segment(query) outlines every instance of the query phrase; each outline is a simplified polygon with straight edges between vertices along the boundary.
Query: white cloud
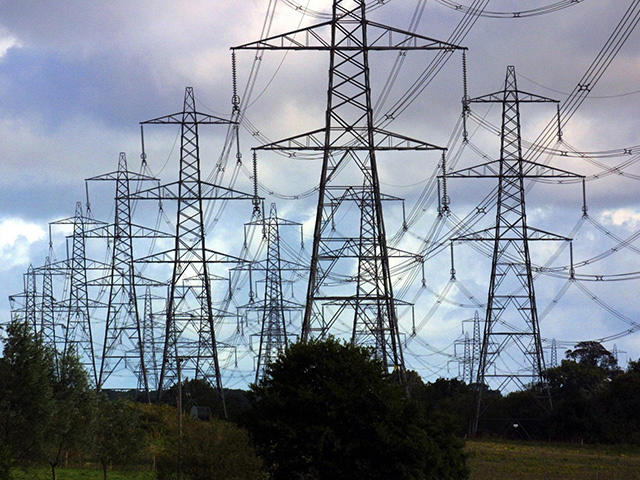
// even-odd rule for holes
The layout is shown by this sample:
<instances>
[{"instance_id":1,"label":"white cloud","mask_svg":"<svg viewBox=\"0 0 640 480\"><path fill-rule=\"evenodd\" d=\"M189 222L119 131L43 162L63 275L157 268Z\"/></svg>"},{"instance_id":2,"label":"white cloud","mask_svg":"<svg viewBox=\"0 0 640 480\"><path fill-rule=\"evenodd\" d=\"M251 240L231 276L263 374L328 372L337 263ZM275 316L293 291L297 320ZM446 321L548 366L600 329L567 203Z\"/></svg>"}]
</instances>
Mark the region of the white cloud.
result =
<instances>
[{"instance_id":1,"label":"white cloud","mask_svg":"<svg viewBox=\"0 0 640 480\"><path fill-rule=\"evenodd\" d=\"M5 218L0 221L0 270L8 270L19 265L27 265L30 260L30 255L31 245L44 239L45 237L45 230L37 224L25 221L19 218Z\"/></svg>"},{"instance_id":2,"label":"white cloud","mask_svg":"<svg viewBox=\"0 0 640 480\"><path fill-rule=\"evenodd\" d=\"M622 209L606 210L601 213L601 221L605 224L621 227L626 227L632 230L636 230L640 224L640 213L632 209L626 208L620 208Z\"/></svg>"},{"instance_id":3,"label":"white cloud","mask_svg":"<svg viewBox=\"0 0 640 480\"><path fill-rule=\"evenodd\" d=\"M1 29L0 30L0 60L4 57L11 48L17 47L21 47L22 43L14 36Z\"/></svg>"}]
</instances>

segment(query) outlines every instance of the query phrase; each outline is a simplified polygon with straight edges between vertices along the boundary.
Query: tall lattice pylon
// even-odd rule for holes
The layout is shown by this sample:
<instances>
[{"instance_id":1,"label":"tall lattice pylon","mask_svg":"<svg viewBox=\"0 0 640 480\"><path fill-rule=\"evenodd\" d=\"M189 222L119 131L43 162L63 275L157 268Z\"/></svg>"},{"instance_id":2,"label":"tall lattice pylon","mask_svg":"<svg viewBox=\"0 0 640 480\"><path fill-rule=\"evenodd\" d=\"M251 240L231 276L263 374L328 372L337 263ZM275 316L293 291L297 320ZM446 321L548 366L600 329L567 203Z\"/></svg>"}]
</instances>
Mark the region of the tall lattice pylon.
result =
<instances>
[{"instance_id":1,"label":"tall lattice pylon","mask_svg":"<svg viewBox=\"0 0 640 480\"><path fill-rule=\"evenodd\" d=\"M136 260L142 262L170 263L173 268L168 290L163 352L158 384L158 398L162 395L163 390L178 379L178 362L181 362L183 374L207 380L219 393L224 403L224 398L215 331L216 315L212 297L210 264L215 263L238 263L241 259L209 249L206 245L203 202L210 200L254 200L253 196L206 182L201 179L201 165L198 127L202 125L229 125L233 121L197 112L193 88L186 87L182 112L146 121L141 124L172 124L181 126L179 181L130 194L132 199L175 200L177 204L176 230L173 249Z\"/></svg>"},{"instance_id":2,"label":"tall lattice pylon","mask_svg":"<svg viewBox=\"0 0 640 480\"><path fill-rule=\"evenodd\" d=\"M500 103L502 108L501 146L499 160L446 174L447 178L498 178L496 216L495 227L455 238L454 241L488 241L493 243L492 263L483 336L478 360L476 410L471 429L476 432L488 404L485 388L501 391L537 387L539 392L538 405L548 411L551 407L551 399L543 374L545 367L537 310L529 245L531 241L544 240L570 241L570 239L531 227L527 224L525 201L525 180L535 178L568 178L581 176L566 171L525 160L522 151L520 103L557 102L551 99L518 90L514 66L508 66L503 91L465 100L465 108L471 103Z\"/></svg>"},{"instance_id":3,"label":"tall lattice pylon","mask_svg":"<svg viewBox=\"0 0 640 480\"><path fill-rule=\"evenodd\" d=\"M404 371L404 361L388 258L397 254L387 244L381 201L388 199L380 191L376 153L380 150L433 150L439 147L375 127L373 119L369 57L371 51L397 51L455 49L459 47L416 34L367 21L365 0L333 0L331 21L237 47L236 49L328 51L330 56L326 121L323 128L259 147L264 150L307 151L322 152L323 157L316 214L312 255L301 339L327 336L336 324L350 332L353 343L372 345L388 370ZM355 217L345 218L345 212L355 206Z\"/></svg>"},{"instance_id":4,"label":"tall lattice pylon","mask_svg":"<svg viewBox=\"0 0 640 480\"><path fill-rule=\"evenodd\" d=\"M77 202L73 221L72 248L71 255L68 259L69 291L66 325L62 355L66 355L73 350L80 355L88 369L94 385L98 385L98 372L96 361L93 327L89 307L90 303L88 293L87 270L87 260L85 246L85 235L87 224L90 220L84 216L81 203Z\"/></svg>"},{"instance_id":5,"label":"tall lattice pylon","mask_svg":"<svg viewBox=\"0 0 640 480\"><path fill-rule=\"evenodd\" d=\"M52 251L50 248L50 254L45 258L45 262L42 271L42 297L40 307L40 332L44 342L54 347L57 345L54 311L53 276L52 277L51 260Z\"/></svg>"},{"instance_id":6,"label":"tall lattice pylon","mask_svg":"<svg viewBox=\"0 0 640 480\"><path fill-rule=\"evenodd\" d=\"M115 212L113 224L86 232L87 237L112 239L111 260L108 287L109 292L104 329L97 388L101 387L116 370L128 369L138 377L138 381L149 399L150 387L145 366L143 350L143 339L136 290L136 286L144 283L134 271L133 240L130 189L131 181L140 185L146 182L159 182L155 178L129 171L125 152L120 152L118 162L118 167L116 171L90 178L86 181L109 181L115 183ZM135 237L154 238L168 237L164 234L136 226Z\"/></svg>"},{"instance_id":7,"label":"tall lattice pylon","mask_svg":"<svg viewBox=\"0 0 640 480\"><path fill-rule=\"evenodd\" d=\"M265 274L264 298L246 305L241 309L257 312L260 323L259 346L256 367L255 384L264 376L267 366L271 363L285 350L288 344L286 313L302 311L303 305L284 298L282 272L291 272L306 270L305 266L291 262L282 258L280 230L282 226L297 226L302 227L300 223L290 221L278 216L276 204L272 203L270 207L270 213L268 218L258 220L249 224L263 229L263 236L266 241L267 249L266 259L262 262L256 262L250 265L251 272L263 270Z\"/></svg>"},{"instance_id":8,"label":"tall lattice pylon","mask_svg":"<svg viewBox=\"0 0 640 480\"><path fill-rule=\"evenodd\" d=\"M150 384L155 387L158 383L158 377L159 371L157 355L157 349L158 345L156 335L156 323L154 318L153 305L153 299L150 286L147 286L143 297L142 333L143 338L142 345L142 350L143 360L146 372L147 387ZM142 383L143 379L142 376L138 376L139 381L138 385L138 389L142 390L146 386Z\"/></svg>"},{"instance_id":9,"label":"tall lattice pylon","mask_svg":"<svg viewBox=\"0 0 640 480\"><path fill-rule=\"evenodd\" d=\"M36 275L33 266L30 264L24 277L25 308L25 320L35 332L39 333L41 329L37 322L37 311L36 307L37 303L37 298Z\"/></svg>"}]
</instances>

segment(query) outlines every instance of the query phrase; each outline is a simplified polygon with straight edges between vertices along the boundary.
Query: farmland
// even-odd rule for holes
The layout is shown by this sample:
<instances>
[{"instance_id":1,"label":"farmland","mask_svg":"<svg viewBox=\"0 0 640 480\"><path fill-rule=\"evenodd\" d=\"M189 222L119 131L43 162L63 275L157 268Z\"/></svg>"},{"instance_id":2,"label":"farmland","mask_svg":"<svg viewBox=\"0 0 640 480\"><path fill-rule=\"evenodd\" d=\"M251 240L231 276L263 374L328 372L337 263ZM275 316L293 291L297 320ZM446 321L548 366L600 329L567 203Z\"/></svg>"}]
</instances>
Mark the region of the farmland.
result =
<instances>
[{"instance_id":1,"label":"farmland","mask_svg":"<svg viewBox=\"0 0 640 480\"><path fill-rule=\"evenodd\" d=\"M534 480L640 480L640 447L622 446L604 446L552 443L526 442L513 442L489 440L469 440L466 449L469 456L468 463L471 470L470 480L501 480L505 479ZM58 472L58 480L98 480L103 478L99 468L61 468ZM115 471L109 471L109 480L151 480L156 477L149 471ZM14 472L16 480L47 480L52 477L48 468L38 468L26 471L18 470Z\"/></svg>"},{"instance_id":2,"label":"farmland","mask_svg":"<svg viewBox=\"0 0 640 480\"><path fill-rule=\"evenodd\" d=\"M482 440L472 440L467 442L466 450L469 454L468 464L471 470L471 480L509 479L530 480L536 479L555 480L635 480L640 479L640 448L623 446L600 446L588 445L527 442L509 442Z\"/></svg>"}]
</instances>

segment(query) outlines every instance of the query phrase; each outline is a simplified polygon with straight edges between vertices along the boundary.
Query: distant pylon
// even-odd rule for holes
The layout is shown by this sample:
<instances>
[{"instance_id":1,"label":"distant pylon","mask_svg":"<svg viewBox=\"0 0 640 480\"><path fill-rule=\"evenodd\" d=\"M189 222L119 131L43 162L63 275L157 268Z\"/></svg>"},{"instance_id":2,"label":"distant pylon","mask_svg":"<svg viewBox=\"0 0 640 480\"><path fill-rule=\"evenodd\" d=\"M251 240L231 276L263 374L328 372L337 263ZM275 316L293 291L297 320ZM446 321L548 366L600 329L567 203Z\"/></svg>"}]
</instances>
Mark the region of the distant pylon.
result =
<instances>
[{"instance_id":1,"label":"distant pylon","mask_svg":"<svg viewBox=\"0 0 640 480\"><path fill-rule=\"evenodd\" d=\"M152 285L157 286L166 286L166 284L145 278L135 272L134 264L133 239L149 239L153 240L173 238L171 234L137 225L132 222L131 186L134 181L138 186L150 182L158 185L159 179L129 170L125 152L120 152L118 160L118 167L116 171L111 172L86 179L87 184L91 182L113 182L115 186L115 212L113 224L103 224L85 231L85 237L107 239L111 247L111 262L106 268L109 273L105 276L109 296L106 306L106 314L101 342L102 346L97 388L101 388L116 371L127 370L137 376L137 385L146 395L149 401L151 390L157 388L148 381L143 351L143 341L136 288Z\"/></svg>"},{"instance_id":2,"label":"distant pylon","mask_svg":"<svg viewBox=\"0 0 640 480\"><path fill-rule=\"evenodd\" d=\"M329 85L325 124L323 128L258 147L265 150L308 151L322 152L323 157L305 313L302 328L302 340L327 336L337 323L350 331L352 343L371 345L386 369L404 372L404 361L388 257L408 255L388 248L381 201L393 198L381 195L376 156L377 150L431 150L439 148L430 144L376 128L373 121L369 53L375 50L395 51L455 49L459 47L409 32L370 22L366 18L366 2L362 0L333 0L331 21L237 47L236 49L281 50L317 50L330 52ZM346 220L344 216L352 205L356 214ZM338 229L334 227L336 219L343 219Z\"/></svg>"},{"instance_id":3,"label":"distant pylon","mask_svg":"<svg viewBox=\"0 0 640 480\"><path fill-rule=\"evenodd\" d=\"M51 261L53 254L52 247L49 253L45 260L45 263L42 269L42 297L40 311L40 334L44 343L52 347L55 360L56 369L58 367L57 348L59 342L56 331L54 307L53 279Z\"/></svg>"},{"instance_id":4,"label":"distant pylon","mask_svg":"<svg viewBox=\"0 0 640 480\"><path fill-rule=\"evenodd\" d=\"M131 195L131 199L176 200L178 205L175 237L173 249L145 257L137 261L152 263L170 263L173 267L167 299L163 354L158 382L158 398L162 395L163 390L178 379L178 362L181 362L182 373L207 380L218 392L224 404L224 397L215 331L215 318L211 287L210 264L215 263L235 263L244 261L239 258L208 249L206 245L203 202L209 200L253 200L253 196L201 181L200 153L198 125L228 125L234 122L197 111L193 88L186 87L182 112L146 121L140 124L176 124L181 126L180 168L178 181L137 192Z\"/></svg>"},{"instance_id":5,"label":"distant pylon","mask_svg":"<svg viewBox=\"0 0 640 480\"><path fill-rule=\"evenodd\" d=\"M470 374L469 384L473 384L476 379L476 368L479 360L482 340L480 332L480 320L479 311L474 311L473 330L472 347L471 358L471 364L472 366Z\"/></svg>"},{"instance_id":6,"label":"distant pylon","mask_svg":"<svg viewBox=\"0 0 640 480\"><path fill-rule=\"evenodd\" d=\"M115 217L112 236L113 237L107 312L104 330L103 345L97 385L99 389L117 369L125 367L124 363L128 361L137 365L133 370L137 372L146 393L149 394L149 389L142 351L142 338L136 292L136 284L133 260L131 209L129 196L130 192L130 181L139 177L128 170L126 154L122 151L119 155L117 172L96 177L90 180L114 180L116 184L115 207Z\"/></svg>"},{"instance_id":7,"label":"distant pylon","mask_svg":"<svg viewBox=\"0 0 640 480\"><path fill-rule=\"evenodd\" d=\"M464 348L463 351L463 367L462 378L464 382L470 383L473 375L473 365L471 355L472 346L471 345L471 340L469 337L469 333L465 331L463 343Z\"/></svg>"},{"instance_id":8,"label":"distant pylon","mask_svg":"<svg viewBox=\"0 0 640 480\"><path fill-rule=\"evenodd\" d=\"M143 302L142 331L143 340L142 343L142 352L146 374L147 388L149 384L156 388L158 381L158 375L159 371L156 353L158 346L156 335L156 327L154 317L152 300L151 287L147 286L144 293ZM138 375L138 388L141 389L145 388L142 375Z\"/></svg>"},{"instance_id":9,"label":"distant pylon","mask_svg":"<svg viewBox=\"0 0 640 480\"><path fill-rule=\"evenodd\" d=\"M81 202L77 202L73 224L72 247L71 256L68 260L69 279L70 283L68 303L68 310L64 340L63 356L67 355L72 349L79 355L88 366L90 376L95 385L99 385L91 318L89 308L89 301L87 285L87 261L85 251L85 218L83 214Z\"/></svg>"},{"instance_id":10,"label":"distant pylon","mask_svg":"<svg viewBox=\"0 0 640 480\"><path fill-rule=\"evenodd\" d=\"M37 323L37 312L36 307L37 299L36 277L33 266L29 265L27 272L24 276L25 307L25 320L32 329L32 331L39 334L41 329Z\"/></svg>"},{"instance_id":11,"label":"distant pylon","mask_svg":"<svg viewBox=\"0 0 640 480\"><path fill-rule=\"evenodd\" d=\"M511 388L524 388L537 387L539 391L538 404L546 411L551 410L551 399L543 374L545 367L539 327L529 246L529 242L535 240L550 240L571 241L569 239L527 226L525 203L525 178L567 178L580 176L569 172L528 161L523 159L519 104L557 101L518 90L514 66L508 66L503 91L471 99L465 99L465 108L470 103L502 103L501 147L499 160L446 174L446 178L498 178L498 189L496 223L494 227L455 238L454 241L489 241L493 243L492 265L484 330L478 362L476 408L472 431L476 432L488 404L484 390L490 388L500 391Z\"/></svg>"},{"instance_id":12,"label":"distant pylon","mask_svg":"<svg viewBox=\"0 0 640 480\"><path fill-rule=\"evenodd\" d=\"M281 247L280 226L301 226L301 224L284 219L278 216L276 204L272 202L269 217L249 224L263 227L263 234L267 244L267 255L263 265L259 262L250 266L252 271L265 270L265 280L264 299L247 304L241 308L258 312L260 323L259 347L256 367L255 384L264 376L267 366L275 360L284 351L288 344L288 337L285 312L302 311L303 305L284 299L282 273L286 271L300 271L305 270L305 266L289 262L281 257Z\"/></svg>"}]
</instances>

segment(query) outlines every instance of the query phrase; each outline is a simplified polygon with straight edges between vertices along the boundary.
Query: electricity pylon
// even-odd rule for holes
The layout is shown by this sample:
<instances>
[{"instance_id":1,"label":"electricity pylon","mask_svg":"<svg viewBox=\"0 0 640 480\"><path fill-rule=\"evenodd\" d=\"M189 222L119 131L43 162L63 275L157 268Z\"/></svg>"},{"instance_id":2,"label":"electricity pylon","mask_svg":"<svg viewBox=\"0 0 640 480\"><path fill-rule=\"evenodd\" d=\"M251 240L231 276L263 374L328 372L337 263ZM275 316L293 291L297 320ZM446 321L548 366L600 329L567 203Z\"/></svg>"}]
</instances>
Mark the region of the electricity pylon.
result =
<instances>
[{"instance_id":1,"label":"electricity pylon","mask_svg":"<svg viewBox=\"0 0 640 480\"><path fill-rule=\"evenodd\" d=\"M92 319L90 313L90 302L88 294L87 269L87 260L85 246L85 234L87 227L95 224L93 220L84 216L81 202L77 202L75 213L72 221L73 227L71 256L67 258L67 268L69 279L69 295L66 300L67 314L62 353L63 357L73 351L80 356L88 368L90 376L95 385L99 385L96 360ZM69 219L52 223L61 224L69 223Z\"/></svg>"},{"instance_id":2,"label":"electricity pylon","mask_svg":"<svg viewBox=\"0 0 640 480\"><path fill-rule=\"evenodd\" d=\"M150 400L150 389L143 350L143 342L136 290L136 286L148 284L150 280L139 278L134 269L133 238L168 238L169 235L132 224L130 189L131 182L139 183L150 182L159 183L156 178L129 171L125 152L119 154L117 171L90 178L86 181L108 181L116 183L114 224L87 231L85 236L95 238L106 238L112 241L111 260L107 282L109 293L105 320L97 388L101 388L111 375L119 369L128 369L138 377L138 382Z\"/></svg>"},{"instance_id":3,"label":"electricity pylon","mask_svg":"<svg viewBox=\"0 0 640 480\"><path fill-rule=\"evenodd\" d=\"M42 297L40 309L40 334L44 343L53 347L53 353L55 357L55 364L57 368L57 340L55 321L54 308L55 300L53 290L53 278L51 264L51 260L53 253L51 247L49 254L45 259L45 263L42 269Z\"/></svg>"},{"instance_id":4,"label":"electricity pylon","mask_svg":"<svg viewBox=\"0 0 640 480\"><path fill-rule=\"evenodd\" d=\"M136 260L148 263L170 263L173 268L167 298L163 353L158 382L158 399L169 384L177 381L179 362L183 373L191 373L193 378L204 378L217 390L224 404L224 400L215 331L215 320L218 315L214 308L211 287L210 265L214 263L239 263L242 259L209 249L206 245L203 202L213 200L254 200L253 196L224 187L208 183L201 179L201 169L198 127L202 125L228 125L234 122L197 111L193 88L186 87L182 112L145 121L140 124L165 124L181 125L181 137L179 181L139 191L130 195L130 199L177 200L177 220L173 248Z\"/></svg>"},{"instance_id":5,"label":"electricity pylon","mask_svg":"<svg viewBox=\"0 0 640 480\"><path fill-rule=\"evenodd\" d=\"M462 345L463 353L461 364L461 376L463 381L470 385L474 383L475 370L478 362L481 341L480 336L480 319L478 311L475 311L473 319L463 321L463 333L464 337L454 343L454 348L458 345ZM472 322L472 337L469 336L469 332L464 330L464 324L470 321ZM458 358L460 357L456 354Z\"/></svg>"},{"instance_id":6,"label":"electricity pylon","mask_svg":"<svg viewBox=\"0 0 640 480\"><path fill-rule=\"evenodd\" d=\"M37 324L37 312L36 308L37 298L36 275L35 270L30 263L26 273L23 274L23 290L21 293L9 296L11 312L11 318L18 319L22 322L27 324L34 333L39 334L39 327Z\"/></svg>"},{"instance_id":7,"label":"electricity pylon","mask_svg":"<svg viewBox=\"0 0 640 480\"><path fill-rule=\"evenodd\" d=\"M25 305L25 320L33 330L33 332L39 333L41 329L37 324L37 312L36 307L37 299L36 276L33 266L29 265L27 272L24 277Z\"/></svg>"},{"instance_id":8,"label":"electricity pylon","mask_svg":"<svg viewBox=\"0 0 640 480\"><path fill-rule=\"evenodd\" d=\"M153 309L153 298L151 292L151 287L147 285L143 298L142 333L143 338L142 347L142 352L144 364L146 372L146 377L147 385L153 385L153 388L157 388L159 368L156 354L158 345L156 335L156 324ZM139 381L138 385L138 389L142 389L146 387L142 382L142 376L138 376Z\"/></svg>"},{"instance_id":9,"label":"electricity pylon","mask_svg":"<svg viewBox=\"0 0 640 480\"><path fill-rule=\"evenodd\" d=\"M388 246L383 218L382 201L392 199L380 192L376 152L382 150L434 150L440 147L378 128L374 125L369 64L369 52L374 51L399 51L455 49L459 47L416 34L368 21L366 17L366 2L362 0L333 0L331 21L239 46L233 49L328 51L330 58L326 120L323 128L258 147L263 150L304 151L321 152L323 157L316 214L312 255L302 332L303 342L313 336L324 337L339 323L350 331L353 343L372 345L386 369L404 372L404 362L389 263L389 256L407 256L406 252L395 251ZM350 207L355 207L356 215L350 219L345 217Z\"/></svg>"},{"instance_id":10,"label":"electricity pylon","mask_svg":"<svg viewBox=\"0 0 640 480\"><path fill-rule=\"evenodd\" d=\"M537 404L545 411L551 410L551 397L543 375L545 368L536 303L529 242L534 241L571 241L571 239L531 227L527 223L525 200L525 179L552 178L562 179L582 177L570 172L525 160L522 152L520 103L558 103L554 100L518 90L514 66L508 66L503 90L475 98L464 98L465 111L470 103L501 103L502 109L501 145L499 159L470 168L446 173L446 178L498 178L496 219L494 227L452 239L454 241L488 241L493 243L492 263L484 330L478 362L475 418L471 427L473 433L477 432L480 420L490 402L486 400L485 389L490 388L501 392L510 388L526 389L532 387L538 389Z\"/></svg>"},{"instance_id":11,"label":"electricity pylon","mask_svg":"<svg viewBox=\"0 0 640 480\"><path fill-rule=\"evenodd\" d=\"M307 269L302 265L294 263L282 258L280 230L282 226L301 226L300 223L290 221L278 216L276 204L272 202L269 217L247 224L262 228L267 247L267 254L264 262L256 262L250 265L251 272L263 270L265 274L264 298L241 307L244 311L257 311L260 322L259 348L256 366L255 384L264 376L267 366L275 360L286 348L288 344L288 335L286 325L286 312L302 311L302 305L284 298L282 273L286 271L301 271Z\"/></svg>"}]
</instances>

